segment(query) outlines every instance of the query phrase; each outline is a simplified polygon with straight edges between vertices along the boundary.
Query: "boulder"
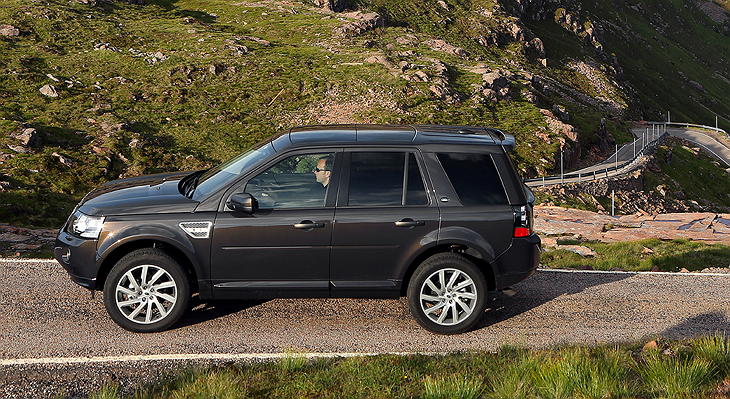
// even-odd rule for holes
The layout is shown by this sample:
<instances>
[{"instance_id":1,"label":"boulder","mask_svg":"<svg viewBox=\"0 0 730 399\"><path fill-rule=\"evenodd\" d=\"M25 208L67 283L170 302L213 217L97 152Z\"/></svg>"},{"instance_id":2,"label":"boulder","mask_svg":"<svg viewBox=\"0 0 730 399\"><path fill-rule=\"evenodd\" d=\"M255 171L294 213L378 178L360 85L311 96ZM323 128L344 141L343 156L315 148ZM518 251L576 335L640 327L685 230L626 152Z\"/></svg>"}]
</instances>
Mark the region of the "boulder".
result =
<instances>
[{"instance_id":1,"label":"boulder","mask_svg":"<svg viewBox=\"0 0 730 399\"><path fill-rule=\"evenodd\" d=\"M334 33L341 36L357 36L376 28L384 26L384 19L378 14L373 12L371 13L363 13L358 11L356 12L348 13L344 14L345 16L356 19L356 20L335 28Z\"/></svg>"},{"instance_id":2,"label":"boulder","mask_svg":"<svg viewBox=\"0 0 730 399\"><path fill-rule=\"evenodd\" d=\"M20 133L12 135L13 138L19 141L21 146L28 147L38 147L42 145L42 141L40 136L34 128L25 128Z\"/></svg>"},{"instance_id":3,"label":"boulder","mask_svg":"<svg viewBox=\"0 0 730 399\"><path fill-rule=\"evenodd\" d=\"M467 54L465 50L459 47L454 46L441 39L431 39L423 42L423 44L435 51L438 51L458 56L463 58Z\"/></svg>"},{"instance_id":4,"label":"boulder","mask_svg":"<svg viewBox=\"0 0 730 399\"><path fill-rule=\"evenodd\" d=\"M584 246L578 245L558 245L558 249L566 250L577 254L584 257L593 257L598 256L596 252L590 248Z\"/></svg>"},{"instance_id":5,"label":"boulder","mask_svg":"<svg viewBox=\"0 0 730 399\"><path fill-rule=\"evenodd\" d=\"M0 27L0 36L18 36L20 33L19 29L15 28L14 26L5 24L1 24Z\"/></svg>"},{"instance_id":6,"label":"boulder","mask_svg":"<svg viewBox=\"0 0 730 399\"><path fill-rule=\"evenodd\" d=\"M59 96L58 95L58 94L55 87L51 85L45 85L39 89L40 93L44 95L45 96L54 98Z\"/></svg>"}]
</instances>

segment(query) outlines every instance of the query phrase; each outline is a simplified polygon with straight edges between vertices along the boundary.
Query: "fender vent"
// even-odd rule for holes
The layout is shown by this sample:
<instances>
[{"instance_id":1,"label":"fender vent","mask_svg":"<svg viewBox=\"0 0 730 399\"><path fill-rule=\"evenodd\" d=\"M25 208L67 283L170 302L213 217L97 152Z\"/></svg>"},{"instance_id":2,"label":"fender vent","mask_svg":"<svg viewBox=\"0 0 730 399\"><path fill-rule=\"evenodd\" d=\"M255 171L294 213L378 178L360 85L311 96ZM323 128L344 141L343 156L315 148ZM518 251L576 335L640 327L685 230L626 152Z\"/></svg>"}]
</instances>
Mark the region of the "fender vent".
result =
<instances>
[{"instance_id":1,"label":"fender vent","mask_svg":"<svg viewBox=\"0 0 730 399\"><path fill-rule=\"evenodd\" d=\"M198 221L194 222L183 222L179 223L180 228L184 231L190 236L194 238L208 238L212 226L212 222L208 221L201 222Z\"/></svg>"}]
</instances>

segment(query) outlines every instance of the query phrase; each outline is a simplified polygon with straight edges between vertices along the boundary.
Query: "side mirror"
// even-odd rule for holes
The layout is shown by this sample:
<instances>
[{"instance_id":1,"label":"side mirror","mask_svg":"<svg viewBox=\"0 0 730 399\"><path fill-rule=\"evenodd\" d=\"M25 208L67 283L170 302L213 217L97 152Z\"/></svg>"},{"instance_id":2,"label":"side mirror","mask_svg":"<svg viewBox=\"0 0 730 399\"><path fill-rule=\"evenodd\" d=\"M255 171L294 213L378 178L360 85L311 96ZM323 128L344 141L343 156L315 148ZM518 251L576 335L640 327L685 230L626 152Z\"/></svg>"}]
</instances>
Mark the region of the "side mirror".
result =
<instances>
[{"instance_id":1,"label":"side mirror","mask_svg":"<svg viewBox=\"0 0 730 399\"><path fill-rule=\"evenodd\" d=\"M256 199L248 193L233 194L226 203L228 207L238 212L241 212L251 214L258 208L258 204Z\"/></svg>"}]
</instances>

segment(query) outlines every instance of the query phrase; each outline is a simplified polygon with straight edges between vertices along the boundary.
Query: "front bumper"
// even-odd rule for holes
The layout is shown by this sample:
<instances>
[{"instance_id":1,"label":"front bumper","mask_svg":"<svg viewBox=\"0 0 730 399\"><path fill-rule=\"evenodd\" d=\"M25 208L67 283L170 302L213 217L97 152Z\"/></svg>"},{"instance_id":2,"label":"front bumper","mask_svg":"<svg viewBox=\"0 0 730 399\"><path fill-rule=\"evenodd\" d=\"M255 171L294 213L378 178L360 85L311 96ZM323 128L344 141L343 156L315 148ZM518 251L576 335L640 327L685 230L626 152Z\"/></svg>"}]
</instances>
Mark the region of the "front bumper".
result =
<instances>
[{"instance_id":1,"label":"front bumper","mask_svg":"<svg viewBox=\"0 0 730 399\"><path fill-rule=\"evenodd\" d=\"M533 234L529 236L521 238L513 238L511 247L496 259L494 264L495 290L501 290L519 282L527 278L533 274L539 265L540 246L541 242L538 234Z\"/></svg>"},{"instance_id":2,"label":"front bumper","mask_svg":"<svg viewBox=\"0 0 730 399\"><path fill-rule=\"evenodd\" d=\"M84 287L92 290L97 289L96 284L96 280L98 269L96 258L97 240L79 238L61 230L55 242L54 249L54 257L64 268L68 273L74 282Z\"/></svg>"}]
</instances>

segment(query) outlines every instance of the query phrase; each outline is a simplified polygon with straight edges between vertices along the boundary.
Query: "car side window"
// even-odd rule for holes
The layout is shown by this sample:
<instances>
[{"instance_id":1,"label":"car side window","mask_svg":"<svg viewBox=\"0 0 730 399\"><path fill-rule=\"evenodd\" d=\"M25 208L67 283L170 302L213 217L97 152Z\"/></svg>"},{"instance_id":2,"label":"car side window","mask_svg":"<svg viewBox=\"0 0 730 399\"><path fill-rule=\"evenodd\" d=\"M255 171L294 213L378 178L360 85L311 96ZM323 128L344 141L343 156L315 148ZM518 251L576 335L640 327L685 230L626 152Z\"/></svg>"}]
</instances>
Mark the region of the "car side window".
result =
<instances>
[{"instance_id":1,"label":"car side window","mask_svg":"<svg viewBox=\"0 0 730 399\"><path fill-rule=\"evenodd\" d=\"M300 154L287 157L248 181L243 191L250 194L257 200L260 209L315 208L325 206L325 201L334 165L335 153L317 153L315 154Z\"/></svg>"},{"instance_id":2,"label":"car side window","mask_svg":"<svg viewBox=\"0 0 730 399\"><path fill-rule=\"evenodd\" d=\"M348 199L347 206L392 206L415 205L427 205L428 201L421 173L413 153L397 152L351 152Z\"/></svg>"},{"instance_id":3,"label":"car side window","mask_svg":"<svg viewBox=\"0 0 730 399\"><path fill-rule=\"evenodd\" d=\"M489 154L477 153L438 153L437 155L463 206L482 205L500 205L509 203L493 160Z\"/></svg>"},{"instance_id":4,"label":"car side window","mask_svg":"<svg viewBox=\"0 0 730 399\"><path fill-rule=\"evenodd\" d=\"M421 172L414 153L409 153L408 156L407 181L407 189L405 201L406 205L428 205L428 199Z\"/></svg>"}]
</instances>

